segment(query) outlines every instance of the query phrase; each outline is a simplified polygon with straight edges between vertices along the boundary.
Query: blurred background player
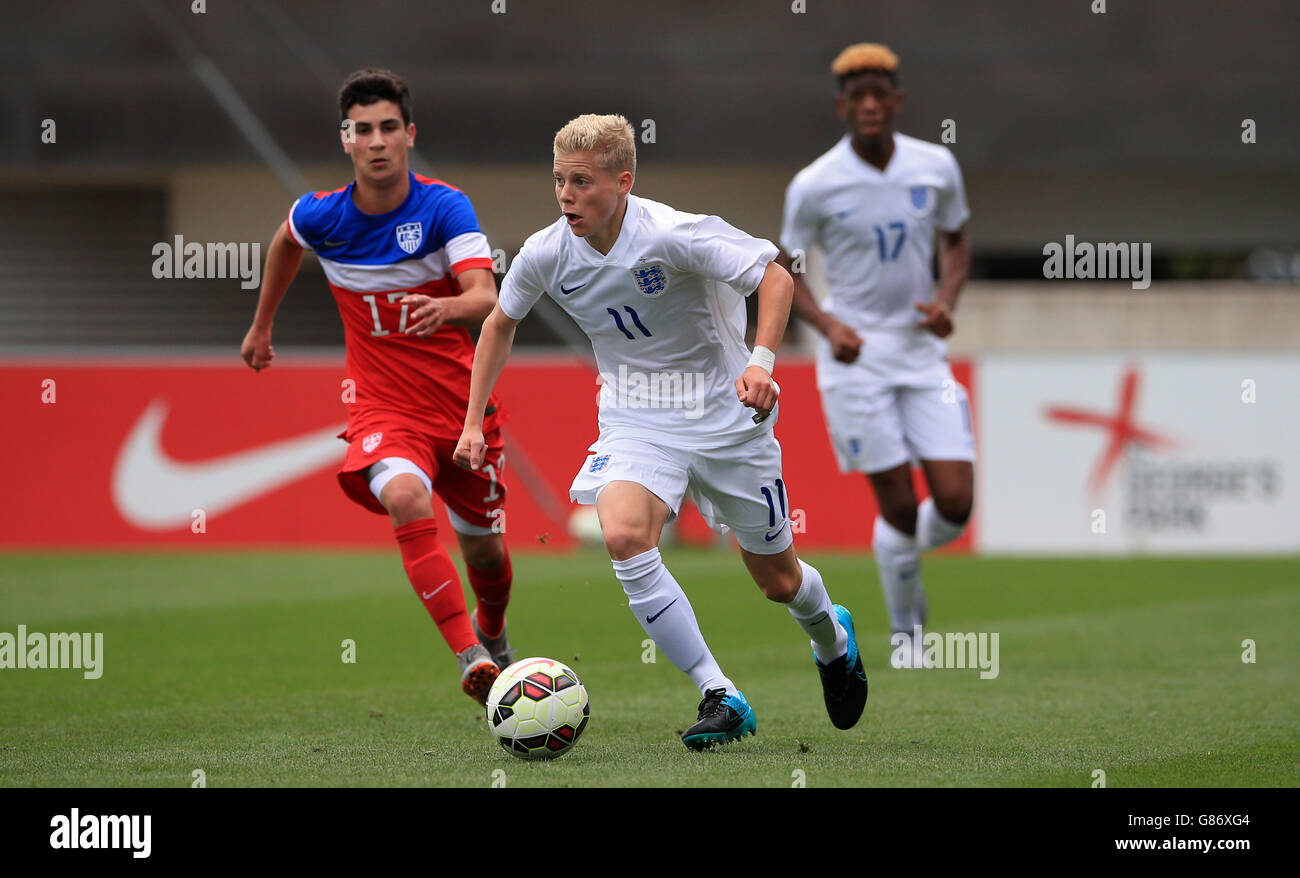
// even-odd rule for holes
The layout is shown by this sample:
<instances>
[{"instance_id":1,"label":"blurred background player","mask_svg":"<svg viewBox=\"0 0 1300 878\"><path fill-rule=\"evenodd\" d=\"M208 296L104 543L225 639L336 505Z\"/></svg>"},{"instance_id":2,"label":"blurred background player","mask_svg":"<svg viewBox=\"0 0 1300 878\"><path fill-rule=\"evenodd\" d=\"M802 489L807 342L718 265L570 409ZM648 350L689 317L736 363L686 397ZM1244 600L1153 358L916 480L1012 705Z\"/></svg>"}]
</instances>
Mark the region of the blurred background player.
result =
<instances>
[{"instance_id":1,"label":"blurred background player","mask_svg":"<svg viewBox=\"0 0 1300 878\"><path fill-rule=\"evenodd\" d=\"M624 116L583 115L569 122L554 138L554 181L563 218L528 238L503 282L500 301L485 322L476 355L464 431L455 459L476 470L484 462L483 411L509 354L517 323L548 293L589 336L602 376L598 436L570 489L571 500L596 506L606 547L639 624L662 652L697 685L703 697L696 722L681 735L685 746L698 751L756 732L755 711L714 659L701 633L688 597L663 563L658 546L666 523L675 517L689 488L706 520L718 530L734 530L747 571L769 599L785 605L811 640L828 713L837 729L852 728L864 710L868 687L849 612L830 600L819 572L795 556L781 467L781 449L772 432L779 390L772 379L775 354L788 320L792 290L787 272L773 263L778 249L712 216L682 213L662 204L630 195L636 168L635 136ZM758 290L757 340L752 355L746 350L744 295Z\"/></svg>"},{"instance_id":2,"label":"blurred background player","mask_svg":"<svg viewBox=\"0 0 1300 878\"><path fill-rule=\"evenodd\" d=\"M960 169L948 148L894 132L894 123L905 97L898 85L899 58L883 44L857 44L844 49L831 65L839 86L834 106L848 133L831 149L797 174L786 191L781 237L783 265L791 266L790 254L819 246L824 252L830 296L821 308L803 279L795 273L794 311L824 336L817 348L817 377L827 424L841 472L866 472L881 512L874 522L873 550L893 632L912 636L894 655L917 667L921 643L915 635L926 622L927 604L920 573L920 553L950 542L961 534L972 510L974 449L966 390L954 380L943 340L953 332L953 313L971 261L964 225L969 217ZM913 487L912 464L919 461L931 496L918 505ZM932 290L932 261L937 233L939 285Z\"/></svg>"},{"instance_id":3,"label":"blurred background player","mask_svg":"<svg viewBox=\"0 0 1300 878\"><path fill-rule=\"evenodd\" d=\"M275 313L301 263L304 248L317 252L345 325L347 377L355 381L355 400L349 406L346 459L337 476L347 496L373 512L390 515L408 579L459 662L462 690L482 704L499 670L513 661L504 618L512 580L511 563L498 526L507 490L500 479L504 461L500 427L505 415L495 397L486 402L487 464L475 473L451 464L468 397L473 344L465 327L478 327L497 302L489 248L467 195L446 183L411 173L407 153L415 141L411 96L405 82L393 72L368 68L349 75L338 93L343 147L353 161L355 182L332 192L306 193L295 202L269 248L257 313L242 345L242 357L256 371L272 364L271 329ZM469 616L458 571L440 540L431 501L434 493L443 501L466 563L477 606Z\"/></svg>"}]
</instances>

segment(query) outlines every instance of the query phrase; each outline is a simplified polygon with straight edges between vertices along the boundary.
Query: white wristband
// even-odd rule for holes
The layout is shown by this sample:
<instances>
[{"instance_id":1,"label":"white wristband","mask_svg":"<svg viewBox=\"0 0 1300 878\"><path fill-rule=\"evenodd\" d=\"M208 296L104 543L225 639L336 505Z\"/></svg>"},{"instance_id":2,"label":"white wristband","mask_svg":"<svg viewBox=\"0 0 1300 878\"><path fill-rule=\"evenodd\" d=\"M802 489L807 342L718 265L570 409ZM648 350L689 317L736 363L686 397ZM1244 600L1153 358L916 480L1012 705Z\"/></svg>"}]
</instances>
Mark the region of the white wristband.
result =
<instances>
[{"instance_id":1,"label":"white wristband","mask_svg":"<svg viewBox=\"0 0 1300 878\"><path fill-rule=\"evenodd\" d=\"M747 365L753 366L757 366L763 369L770 375L773 373L775 362L775 355L773 351L762 345L756 345L754 348Z\"/></svg>"}]
</instances>

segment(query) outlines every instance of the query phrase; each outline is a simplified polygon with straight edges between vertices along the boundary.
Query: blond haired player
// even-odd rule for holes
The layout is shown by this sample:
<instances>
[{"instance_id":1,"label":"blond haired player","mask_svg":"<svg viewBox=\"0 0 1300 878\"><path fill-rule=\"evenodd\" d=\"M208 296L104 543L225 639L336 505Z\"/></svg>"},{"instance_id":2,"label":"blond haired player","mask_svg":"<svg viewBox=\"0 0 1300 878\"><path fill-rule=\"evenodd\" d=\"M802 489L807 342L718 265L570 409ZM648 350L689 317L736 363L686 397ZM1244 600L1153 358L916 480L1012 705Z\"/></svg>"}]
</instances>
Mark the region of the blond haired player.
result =
<instances>
[{"instance_id":1,"label":"blond haired player","mask_svg":"<svg viewBox=\"0 0 1300 878\"><path fill-rule=\"evenodd\" d=\"M795 277L794 311L825 336L818 349L817 372L827 424L841 471L866 473L881 510L874 527L873 548L893 632L895 664L918 665L919 627L926 623L927 605L920 575L920 552L953 541L962 532L972 508L974 450L966 391L952 377L943 340L953 332L953 313L970 265L965 225L969 215L960 170L949 149L894 132L894 122L905 97L898 85L898 57L884 45L859 43L844 50L831 65L840 87L834 105L848 132L833 148L798 173L787 189L781 238L783 265L791 265L789 254L819 246L825 253L830 297L820 308L802 279ZM911 481L914 461L923 468L931 496L918 505ZM938 237L939 285L933 290L930 266Z\"/></svg>"},{"instance_id":2,"label":"blond haired player","mask_svg":"<svg viewBox=\"0 0 1300 878\"><path fill-rule=\"evenodd\" d=\"M688 674L703 695L696 722L681 735L685 746L697 750L740 738L756 730L754 710L714 659L702 636L688 598L663 562L658 547L663 526L675 516L688 489L711 526L734 531L748 572L768 598L784 605L811 639L829 716L837 728L852 728L865 708L867 683L848 610L832 604L818 572L795 556L788 518L789 501L781 473L781 450L772 432L779 390L772 378L775 355L788 318L792 291L788 273L773 263L778 249L712 216L689 214L631 194L636 166L634 130L623 116L581 115L555 136L553 173L562 218L527 239L504 280L498 304L485 321L475 357L465 428L455 453L458 462L475 469L483 462L482 413L512 345L516 326L543 294L550 295L589 336L602 375L640 374L650 379L624 387L601 386L599 433L571 487L571 500L596 506L613 567L640 625L676 667ZM744 344L744 296L757 290L759 305L756 345L752 355Z\"/></svg>"}]
</instances>

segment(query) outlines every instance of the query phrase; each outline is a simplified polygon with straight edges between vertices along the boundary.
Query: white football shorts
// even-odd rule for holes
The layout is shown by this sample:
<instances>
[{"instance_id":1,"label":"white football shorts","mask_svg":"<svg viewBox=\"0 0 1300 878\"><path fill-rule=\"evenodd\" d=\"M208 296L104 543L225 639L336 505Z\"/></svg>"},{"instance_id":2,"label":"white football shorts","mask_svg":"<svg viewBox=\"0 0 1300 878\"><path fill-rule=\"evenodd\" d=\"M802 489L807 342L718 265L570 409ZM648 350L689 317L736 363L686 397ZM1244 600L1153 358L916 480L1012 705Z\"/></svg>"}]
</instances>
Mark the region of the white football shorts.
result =
<instances>
[{"instance_id":1,"label":"white football shorts","mask_svg":"<svg viewBox=\"0 0 1300 878\"><path fill-rule=\"evenodd\" d=\"M735 446L718 449L685 449L668 447L629 436L614 434L598 438L572 484L569 497L576 503L593 506L601 490L612 481L630 481L641 485L664 501L671 511L670 521L676 517L688 489L708 525L719 533L733 531L741 548L756 554L778 554L793 544L790 522L790 501L781 470L781 447L770 431Z\"/></svg>"},{"instance_id":2,"label":"white football shorts","mask_svg":"<svg viewBox=\"0 0 1300 878\"><path fill-rule=\"evenodd\" d=\"M904 383L887 383L873 379L839 384L821 390L823 409L839 467L842 472L878 473L909 462L915 465L922 460L976 460L967 390L952 377L951 369L945 363L924 380L913 378Z\"/></svg>"}]
</instances>

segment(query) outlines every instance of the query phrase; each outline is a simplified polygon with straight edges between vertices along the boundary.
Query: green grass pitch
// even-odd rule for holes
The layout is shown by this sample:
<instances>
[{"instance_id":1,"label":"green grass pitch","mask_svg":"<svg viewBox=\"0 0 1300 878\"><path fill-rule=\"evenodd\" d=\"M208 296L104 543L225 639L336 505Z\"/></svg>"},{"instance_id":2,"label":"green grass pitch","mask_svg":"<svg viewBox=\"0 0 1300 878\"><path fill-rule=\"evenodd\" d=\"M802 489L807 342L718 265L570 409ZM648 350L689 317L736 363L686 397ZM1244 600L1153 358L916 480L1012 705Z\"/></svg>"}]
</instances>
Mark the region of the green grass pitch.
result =
<instances>
[{"instance_id":1,"label":"green grass pitch","mask_svg":"<svg viewBox=\"0 0 1300 878\"><path fill-rule=\"evenodd\" d=\"M205 772L207 786L491 786L745 786L1049 786L1088 787L1100 768L1108 786L1300 786L1300 641L1300 559L1069 559L927 558L924 567L934 630L999 633L1000 676L983 681L975 670L892 671L883 605L869 556L811 554L834 598L854 611L872 691L859 727L839 733L827 721L807 641L785 611L761 599L734 551L666 550L666 559L689 595L714 653L756 708L759 735L702 755L687 752L674 733L692 722L699 695L667 660L643 663L643 633L628 611L607 559L595 553L558 557L518 554L510 625L519 656L544 655L571 663L591 693L592 721L572 753L549 764L517 761L489 739L479 710L458 690L455 664L403 577L397 553L19 554L0 557L0 632L104 632L103 677L87 681L78 670L0 669L0 786L190 786L195 768ZM344 639L356 643L356 663L342 662ZM1255 642L1256 662L1242 662L1245 639Z\"/></svg>"}]
</instances>

